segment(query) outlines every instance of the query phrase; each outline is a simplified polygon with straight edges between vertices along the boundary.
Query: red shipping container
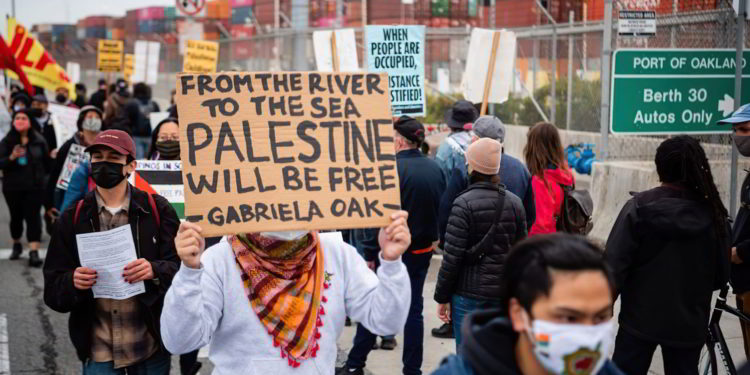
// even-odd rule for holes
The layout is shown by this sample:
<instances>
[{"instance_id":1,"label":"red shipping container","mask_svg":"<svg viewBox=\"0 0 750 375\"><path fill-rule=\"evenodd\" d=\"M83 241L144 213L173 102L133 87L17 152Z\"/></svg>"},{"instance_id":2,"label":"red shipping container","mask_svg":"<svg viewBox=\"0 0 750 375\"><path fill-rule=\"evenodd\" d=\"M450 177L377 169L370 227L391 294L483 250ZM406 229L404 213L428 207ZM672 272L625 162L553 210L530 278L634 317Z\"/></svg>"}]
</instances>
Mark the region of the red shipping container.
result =
<instances>
[{"instance_id":1,"label":"red shipping container","mask_svg":"<svg viewBox=\"0 0 750 375\"><path fill-rule=\"evenodd\" d=\"M327 18L322 18L318 19L318 27L324 27L328 28L333 27L336 25L336 18L334 17L325 17Z\"/></svg>"},{"instance_id":2,"label":"red shipping container","mask_svg":"<svg viewBox=\"0 0 750 375\"><path fill-rule=\"evenodd\" d=\"M255 0L230 0L230 4L231 8L243 7L252 6L255 4Z\"/></svg>"},{"instance_id":3,"label":"red shipping container","mask_svg":"<svg viewBox=\"0 0 750 375\"><path fill-rule=\"evenodd\" d=\"M253 56L253 50L255 46L255 41L240 41L238 42L233 42L231 48L232 55L232 59L247 59Z\"/></svg>"},{"instance_id":4,"label":"red shipping container","mask_svg":"<svg viewBox=\"0 0 750 375\"><path fill-rule=\"evenodd\" d=\"M232 25L230 29L230 33L233 38L247 38L251 37L255 35L255 26L237 25Z\"/></svg>"},{"instance_id":5,"label":"red shipping container","mask_svg":"<svg viewBox=\"0 0 750 375\"><path fill-rule=\"evenodd\" d=\"M138 9L138 20L145 20L164 19L164 8L155 6L156 7L150 7Z\"/></svg>"}]
</instances>

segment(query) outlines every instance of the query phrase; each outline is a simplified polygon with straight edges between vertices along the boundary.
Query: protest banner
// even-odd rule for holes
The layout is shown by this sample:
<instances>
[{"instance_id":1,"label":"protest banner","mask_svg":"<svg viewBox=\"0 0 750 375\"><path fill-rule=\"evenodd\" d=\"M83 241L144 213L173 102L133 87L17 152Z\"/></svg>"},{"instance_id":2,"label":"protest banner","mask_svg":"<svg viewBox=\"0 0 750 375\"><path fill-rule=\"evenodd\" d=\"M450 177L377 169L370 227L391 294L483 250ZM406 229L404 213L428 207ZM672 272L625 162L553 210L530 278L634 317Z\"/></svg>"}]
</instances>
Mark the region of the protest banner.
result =
<instances>
[{"instance_id":1,"label":"protest banner","mask_svg":"<svg viewBox=\"0 0 750 375\"><path fill-rule=\"evenodd\" d=\"M68 190L68 185L75 170L80 164L89 159L89 153L84 152L85 148L84 146L72 143L57 181L56 188L64 190Z\"/></svg>"},{"instance_id":2,"label":"protest banner","mask_svg":"<svg viewBox=\"0 0 750 375\"><path fill-rule=\"evenodd\" d=\"M123 73L123 77L127 82L132 83L131 79L133 75L134 65L134 55L132 54L125 54Z\"/></svg>"},{"instance_id":3,"label":"protest banner","mask_svg":"<svg viewBox=\"0 0 750 375\"><path fill-rule=\"evenodd\" d=\"M135 42L133 66L133 73L132 82L143 82L150 85L157 84L159 65L160 44L157 42L152 42L139 40Z\"/></svg>"},{"instance_id":4,"label":"protest banner","mask_svg":"<svg viewBox=\"0 0 750 375\"><path fill-rule=\"evenodd\" d=\"M315 31L313 34L313 44L317 70L323 72L355 72L360 70L358 64L356 42L354 29L340 29L333 31L329 30L321 31Z\"/></svg>"},{"instance_id":5,"label":"protest banner","mask_svg":"<svg viewBox=\"0 0 750 375\"><path fill-rule=\"evenodd\" d=\"M79 83L80 79L80 64L75 62L67 62L66 67L66 71L69 77L71 82L74 84Z\"/></svg>"},{"instance_id":6,"label":"protest banner","mask_svg":"<svg viewBox=\"0 0 750 375\"><path fill-rule=\"evenodd\" d=\"M463 82L463 94L465 99L474 103L483 103L482 115L486 112L487 103L502 103L507 100L513 80L513 71L516 47L516 38L514 33L506 30L493 30L474 28L471 35ZM489 69L492 64L493 69Z\"/></svg>"},{"instance_id":7,"label":"protest banner","mask_svg":"<svg viewBox=\"0 0 750 375\"><path fill-rule=\"evenodd\" d=\"M383 226L390 222L390 215L401 206L393 140L393 129L386 74L293 72L226 72L215 74L180 74L177 78L176 104L180 115L180 142L185 191L185 217L203 227L203 236L249 232L309 229L338 229Z\"/></svg>"},{"instance_id":8,"label":"protest banner","mask_svg":"<svg viewBox=\"0 0 750 375\"><path fill-rule=\"evenodd\" d=\"M217 67L219 52L219 45L217 42L194 40L188 40L187 42L185 54L183 61L183 72L190 73L206 73L215 72Z\"/></svg>"},{"instance_id":9,"label":"protest banner","mask_svg":"<svg viewBox=\"0 0 750 375\"><path fill-rule=\"evenodd\" d=\"M97 69L102 72L120 72L123 68L123 61L124 45L122 40L107 40L101 39L98 41L97 56Z\"/></svg>"},{"instance_id":10,"label":"protest banner","mask_svg":"<svg viewBox=\"0 0 750 375\"><path fill-rule=\"evenodd\" d=\"M40 42L33 37L23 25L17 23L16 19L8 16L7 21L9 46L16 60L32 85L39 86L48 90L56 90L57 88L64 87L68 88L70 100L75 100L76 96L74 86L66 72L45 49ZM19 79L18 75L7 68L6 72L11 79Z\"/></svg>"},{"instance_id":11,"label":"protest banner","mask_svg":"<svg viewBox=\"0 0 750 375\"><path fill-rule=\"evenodd\" d=\"M62 144L68 140L78 131L77 122L80 110L76 108L72 108L67 106L53 103L48 104L48 110L52 116L56 139L58 147L62 146Z\"/></svg>"},{"instance_id":12,"label":"protest banner","mask_svg":"<svg viewBox=\"0 0 750 375\"><path fill-rule=\"evenodd\" d=\"M426 99L425 95L424 68L425 26L393 26L367 25L365 29L366 46L368 59L368 72L388 72L391 105L394 118L402 115L417 116L422 116L426 114Z\"/></svg>"},{"instance_id":13,"label":"protest banner","mask_svg":"<svg viewBox=\"0 0 750 375\"><path fill-rule=\"evenodd\" d=\"M132 185L141 190L153 194L157 194L167 199L176 212L179 219L184 219L184 187L182 182L181 161L151 160L137 160L136 171L129 177L129 181Z\"/></svg>"}]
</instances>

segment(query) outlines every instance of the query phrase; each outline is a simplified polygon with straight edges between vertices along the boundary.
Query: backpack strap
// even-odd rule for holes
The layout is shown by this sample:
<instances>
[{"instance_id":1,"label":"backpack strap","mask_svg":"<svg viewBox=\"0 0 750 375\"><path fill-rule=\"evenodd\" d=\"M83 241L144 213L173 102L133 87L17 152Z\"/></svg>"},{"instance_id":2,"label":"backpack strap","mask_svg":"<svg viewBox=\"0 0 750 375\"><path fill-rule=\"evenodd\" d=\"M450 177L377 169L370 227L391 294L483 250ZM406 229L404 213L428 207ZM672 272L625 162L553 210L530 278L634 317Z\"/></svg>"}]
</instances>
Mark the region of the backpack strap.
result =
<instances>
[{"instance_id":1,"label":"backpack strap","mask_svg":"<svg viewBox=\"0 0 750 375\"><path fill-rule=\"evenodd\" d=\"M157 225L157 227L160 227L160 215L158 210L154 199L151 193L147 193L148 195L148 200L152 210L152 215L153 215Z\"/></svg>"},{"instance_id":2,"label":"backpack strap","mask_svg":"<svg viewBox=\"0 0 750 375\"><path fill-rule=\"evenodd\" d=\"M80 199L76 204L73 221L74 225L77 225L79 220L80 212L84 202L84 199Z\"/></svg>"}]
</instances>

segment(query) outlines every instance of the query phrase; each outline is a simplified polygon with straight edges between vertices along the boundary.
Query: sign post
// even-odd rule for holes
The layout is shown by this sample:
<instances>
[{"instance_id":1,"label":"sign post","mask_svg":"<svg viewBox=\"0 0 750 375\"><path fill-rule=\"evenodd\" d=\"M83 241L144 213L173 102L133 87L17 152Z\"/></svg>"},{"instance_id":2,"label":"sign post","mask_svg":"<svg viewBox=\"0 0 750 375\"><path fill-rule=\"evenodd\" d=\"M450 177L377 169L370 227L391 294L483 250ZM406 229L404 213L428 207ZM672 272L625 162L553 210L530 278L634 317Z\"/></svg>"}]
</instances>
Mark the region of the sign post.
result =
<instances>
[{"instance_id":1,"label":"sign post","mask_svg":"<svg viewBox=\"0 0 750 375\"><path fill-rule=\"evenodd\" d=\"M680 134L684 133L703 134L730 133L731 125L716 125L717 121L730 115L735 109L735 102L746 102L750 96L750 89L747 84L742 85L741 98L736 98L735 89L735 49L627 49L615 51L612 78L610 125L612 133L647 134ZM742 75L750 75L750 66L745 65ZM750 53L744 53L743 63L750 58Z\"/></svg>"},{"instance_id":2,"label":"sign post","mask_svg":"<svg viewBox=\"0 0 750 375\"><path fill-rule=\"evenodd\" d=\"M495 64L498 45L500 37L500 33L496 30L493 34L491 55L489 62L484 86L484 90L480 115L485 115L488 103L488 99L493 75L494 71L492 68Z\"/></svg>"}]
</instances>

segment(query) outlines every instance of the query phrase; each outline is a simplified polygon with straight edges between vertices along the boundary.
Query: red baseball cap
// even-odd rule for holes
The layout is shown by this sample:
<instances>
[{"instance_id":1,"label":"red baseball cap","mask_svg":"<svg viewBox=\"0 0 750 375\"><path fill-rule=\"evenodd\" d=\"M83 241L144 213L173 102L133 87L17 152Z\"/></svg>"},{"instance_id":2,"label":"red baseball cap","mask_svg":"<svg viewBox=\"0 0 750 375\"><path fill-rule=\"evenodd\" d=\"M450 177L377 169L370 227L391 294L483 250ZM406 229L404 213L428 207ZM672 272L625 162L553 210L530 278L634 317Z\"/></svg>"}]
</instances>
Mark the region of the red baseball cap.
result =
<instances>
[{"instance_id":1,"label":"red baseball cap","mask_svg":"<svg viewBox=\"0 0 750 375\"><path fill-rule=\"evenodd\" d=\"M121 130L106 130L97 134L93 143L85 149L86 152L90 152L95 148L102 146L108 147L123 155L130 156L134 159L136 158L135 145L131 137L125 132Z\"/></svg>"}]
</instances>

